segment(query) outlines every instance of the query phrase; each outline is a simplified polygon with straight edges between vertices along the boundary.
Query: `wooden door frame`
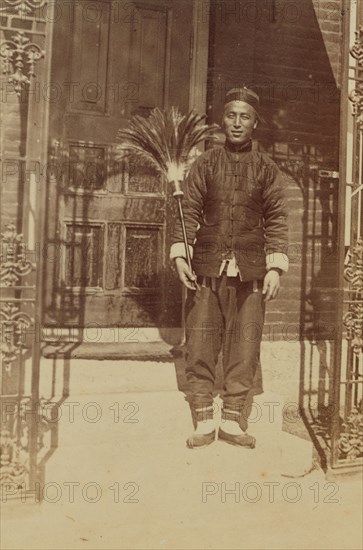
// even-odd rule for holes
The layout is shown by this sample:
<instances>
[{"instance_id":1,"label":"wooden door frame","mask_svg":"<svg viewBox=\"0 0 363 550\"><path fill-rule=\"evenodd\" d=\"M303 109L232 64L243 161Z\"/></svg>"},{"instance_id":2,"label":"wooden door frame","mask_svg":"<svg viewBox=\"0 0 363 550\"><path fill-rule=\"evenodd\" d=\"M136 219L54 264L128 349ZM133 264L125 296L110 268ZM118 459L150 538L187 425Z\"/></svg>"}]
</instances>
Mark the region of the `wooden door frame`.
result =
<instances>
[{"instance_id":1,"label":"wooden door frame","mask_svg":"<svg viewBox=\"0 0 363 550\"><path fill-rule=\"evenodd\" d=\"M193 109L202 114L206 112L207 89L208 63L208 52L209 42L210 0L194 0L193 4L192 25L190 37L190 54L189 99L189 109ZM161 339L159 327L143 327L139 332L138 337L139 341L149 341ZM57 327L57 334L64 337L67 340L70 335L78 341L83 340L83 329L80 327L75 327L67 328ZM184 329L184 305L185 299L182 302L182 318L181 327L177 328L170 328L170 333L171 339L177 342L183 339ZM103 330L100 342L105 341L110 341L108 331ZM48 147L49 132L44 132L45 147ZM47 76L47 82L50 83L50 72ZM168 251L166 251L166 256L165 260L167 261ZM168 104L168 98L166 94L166 104ZM50 329L49 337L53 331ZM130 331L130 326L126 328ZM115 329L110 328L111 332Z\"/></svg>"},{"instance_id":2,"label":"wooden door frame","mask_svg":"<svg viewBox=\"0 0 363 550\"><path fill-rule=\"evenodd\" d=\"M209 32L210 8L210 0L198 0L193 2L193 24L190 48L191 65L190 78L190 84L189 103L190 109L194 108L197 112L202 113L206 112L207 89L208 66Z\"/></svg>"},{"instance_id":3,"label":"wooden door frame","mask_svg":"<svg viewBox=\"0 0 363 550\"><path fill-rule=\"evenodd\" d=\"M192 60L191 64L190 75L189 108L194 109L201 114L206 113L207 107L208 58L209 54L210 18L210 0L196 0L193 4L193 24L190 47ZM185 343L185 306L187 294L187 289L183 286L182 295L182 304L181 319L182 328L181 342Z\"/></svg>"}]
</instances>

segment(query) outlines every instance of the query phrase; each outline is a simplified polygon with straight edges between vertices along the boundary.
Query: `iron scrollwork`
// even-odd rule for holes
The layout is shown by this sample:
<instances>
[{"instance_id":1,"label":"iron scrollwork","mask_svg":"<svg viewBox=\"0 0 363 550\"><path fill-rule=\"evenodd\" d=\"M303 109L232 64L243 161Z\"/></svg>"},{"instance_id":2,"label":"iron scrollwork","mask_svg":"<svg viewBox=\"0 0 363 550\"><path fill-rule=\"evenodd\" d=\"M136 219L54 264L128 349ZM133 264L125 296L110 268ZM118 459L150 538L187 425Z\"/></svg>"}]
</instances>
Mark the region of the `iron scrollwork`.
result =
<instances>
[{"instance_id":1,"label":"iron scrollwork","mask_svg":"<svg viewBox=\"0 0 363 550\"><path fill-rule=\"evenodd\" d=\"M1 284L7 287L12 287L18 284L23 276L30 274L33 269L35 269L35 265L27 259L26 250L26 245L23 240L23 235L16 232L15 224L9 224L5 227L5 231L1 235L0 266L0 280Z\"/></svg>"},{"instance_id":2,"label":"iron scrollwork","mask_svg":"<svg viewBox=\"0 0 363 550\"><path fill-rule=\"evenodd\" d=\"M27 485L29 473L29 428L32 420L21 415L20 411L31 399L19 393L13 394L5 390L9 381L16 380L20 375L24 358L23 351L26 346L24 340L25 331L35 324L30 311L34 307L35 297L35 287L31 285L24 285L24 277L31 275L35 268L35 264L28 260L26 253L27 248L24 242L22 234L18 234L14 224L8 224L1 234L0 266L0 282L2 293L0 312L0 351L2 367L7 374L7 381L1 376L1 398L2 412L7 411L6 418L2 418L2 424L0 434L0 486L7 485L18 487ZM25 299L22 294L27 291L31 291L33 297Z\"/></svg>"},{"instance_id":3,"label":"iron scrollwork","mask_svg":"<svg viewBox=\"0 0 363 550\"><path fill-rule=\"evenodd\" d=\"M35 10L44 7L48 0L4 0L6 6L2 10L3 12L12 10L20 16L27 16L32 14Z\"/></svg>"},{"instance_id":4,"label":"iron scrollwork","mask_svg":"<svg viewBox=\"0 0 363 550\"><path fill-rule=\"evenodd\" d=\"M0 308L0 333L1 343L0 345L2 361L6 370L10 375L11 371L11 366L21 352L24 345L24 337L25 331L31 327L34 321L27 313L20 311L18 304L7 302Z\"/></svg>"},{"instance_id":5,"label":"iron scrollwork","mask_svg":"<svg viewBox=\"0 0 363 550\"><path fill-rule=\"evenodd\" d=\"M18 441L17 432L13 433L8 429L3 429L0 433L0 486L3 486L7 484L15 484L18 488L25 483L28 469L26 463L26 459L22 461L22 450L20 445L18 445Z\"/></svg>"},{"instance_id":6,"label":"iron scrollwork","mask_svg":"<svg viewBox=\"0 0 363 550\"><path fill-rule=\"evenodd\" d=\"M359 238L348 254L348 261L344 271L344 275L350 286L351 298L348 311L343 318L343 322L347 330L346 337L350 344L353 354L357 361L361 361L363 348L363 243L363 239ZM353 461L363 456L363 403L361 400L358 405L353 407L342 425L339 440L339 455L340 459L345 459L349 461ZM348 384L346 391L350 392L352 390ZM359 373L355 372L355 378Z\"/></svg>"},{"instance_id":7,"label":"iron scrollwork","mask_svg":"<svg viewBox=\"0 0 363 550\"><path fill-rule=\"evenodd\" d=\"M363 125L363 84L356 79L356 87L351 91L349 95L349 99L352 103L353 109L353 114L356 118L358 124L361 129ZM354 59L356 59L358 67L358 71L363 71L363 26L362 24L356 32L355 30L356 37L355 41L351 49L350 48L350 53Z\"/></svg>"},{"instance_id":8,"label":"iron scrollwork","mask_svg":"<svg viewBox=\"0 0 363 550\"><path fill-rule=\"evenodd\" d=\"M0 330L1 340L0 346L2 362L10 375L12 365L24 346L24 332L34 323L34 319L25 311L21 311L19 302L10 297L2 301L0 311ZM8 224L1 236L0 267L0 282L3 289L16 290L20 283L23 277L29 274L35 269L35 265L27 259L26 252L26 246L23 240L23 235L16 232L16 227L12 224Z\"/></svg>"},{"instance_id":9,"label":"iron scrollwork","mask_svg":"<svg viewBox=\"0 0 363 550\"><path fill-rule=\"evenodd\" d=\"M345 407L344 418L338 418L341 422L337 444L338 448L337 459L340 463L346 461L353 465L363 458L363 420L362 379L363 325L363 239L360 233L359 224L360 208L351 210L355 213L350 220L350 235L358 234L357 240L353 242L347 256L347 262L344 267L344 277L349 285L345 292L348 309L343 318L343 323L346 329L346 338L348 342L345 371ZM354 78L355 86L348 96L352 106L352 114L354 118L353 137L360 152L360 145L362 138L363 120L363 26L361 23L355 30L355 41L349 53L356 62L354 69ZM352 173L357 174L362 162L361 152L356 155L352 156ZM355 181L357 204L362 200L360 181ZM356 15L359 19L359 10Z\"/></svg>"},{"instance_id":10,"label":"iron scrollwork","mask_svg":"<svg viewBox=\"0 0 363 550\"><path fill-rule=\"evenodd\" d=\"M19 95L24 86L30 84L30 77L35 76L35 65L38 60L45 56L45 52L36 44L31 42L23 31L18 31L12 36L12 40L6 40L1 43L0 48L0 55L3 65L3 73L8 75L8 82L13 85L17 95Z\"/></svg>"},{"instance_id":11,"label":"iron scrollwork","mask_svg":"<svg viewBox=\"0 0 363 550\"><path fill-rule=\"evenodd\" d=\"M341 455L349 460L354 460L363 455L363 425L362 402L359 408L353 408L349 416L342 426L342 430L339 442L339 448Z\"/></svg>"},{"instance_id":12,"label":"iron scrollwork","mask_svg":"<svg viewBox=\"0 0 363 550\"><path fill-rule=\"evenodd\" d=\"M359 355L363 349L363 301L358 299L363 295L363 239L358 239L357 243L349 253L349 260L345 268L344 273L345 278L350 284L351 289L355 295L349 306L349 311L344 315L343 322L347 329L347 338L350 342L354 353Z\"/></svg>"},{"instance_id":13,"label":"iron scrollwork","mask_svg":"<svg viewBox=\"0 0 363 550\"><path fill-rule=\"evenodd\" d=\"M356 35L355 41L351 49L350 48L350 53L354 59L356 59L360 68L363 69L363 25L360 25L358 29L355 32L355 37Z\"/></svg>"}]
</instances>

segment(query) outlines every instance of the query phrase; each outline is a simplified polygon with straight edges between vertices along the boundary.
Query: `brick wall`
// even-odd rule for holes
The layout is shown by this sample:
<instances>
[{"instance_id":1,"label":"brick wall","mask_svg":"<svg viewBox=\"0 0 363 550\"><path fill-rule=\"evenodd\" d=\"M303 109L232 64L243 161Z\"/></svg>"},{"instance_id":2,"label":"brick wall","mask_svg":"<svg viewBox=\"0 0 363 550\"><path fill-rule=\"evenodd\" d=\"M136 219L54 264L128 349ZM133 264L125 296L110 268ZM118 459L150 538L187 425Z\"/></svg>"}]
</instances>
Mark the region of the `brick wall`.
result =
<instances>
[{"instance_id":1,"label":"brick wall","mask_svg":"<svg viewBox=\"0 0 363 550\"><path fill-rule=\"evenodd\" d=\"M334 307L335 301L337 200L338 180L319 177L319 170L338 170L339 148L340 74L340 54L342 39L342 16L340 1L304 0L221 0L212 3L208 93L208 111L210 120L220 122L225 91L232 87L247 84L260 94L262 114L265 120L256 133L258 148L267 152L277 161L285 175L289 221L289 244L290 271L282 280L283 287L277 300L267 305L265 339L292 340L303 335L313 339L332 336L334 331Z\"/></svg>"}]
</instances>

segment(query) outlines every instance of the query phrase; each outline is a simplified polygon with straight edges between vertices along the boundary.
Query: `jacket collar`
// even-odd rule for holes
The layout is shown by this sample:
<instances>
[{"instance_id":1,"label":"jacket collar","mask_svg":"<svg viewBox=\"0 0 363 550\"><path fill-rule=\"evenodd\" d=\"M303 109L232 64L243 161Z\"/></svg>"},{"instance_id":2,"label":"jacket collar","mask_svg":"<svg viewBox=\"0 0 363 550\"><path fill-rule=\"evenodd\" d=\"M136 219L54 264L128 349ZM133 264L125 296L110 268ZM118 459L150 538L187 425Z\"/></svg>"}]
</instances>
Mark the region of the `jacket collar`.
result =
<instances>
[{"instance_id":1,"label":"jacket collar","mask_svg":"<svg viewBox=\"0 0 363 550\"><path fill-rule=\"evenodd\" d=\"M246 143L241 145L232 144L231 142L227 141L226 141L224 146L227 151L235 153L246 152L248 152L252 150L252 140L250 140Z\"/></svg>"}]
</instances>

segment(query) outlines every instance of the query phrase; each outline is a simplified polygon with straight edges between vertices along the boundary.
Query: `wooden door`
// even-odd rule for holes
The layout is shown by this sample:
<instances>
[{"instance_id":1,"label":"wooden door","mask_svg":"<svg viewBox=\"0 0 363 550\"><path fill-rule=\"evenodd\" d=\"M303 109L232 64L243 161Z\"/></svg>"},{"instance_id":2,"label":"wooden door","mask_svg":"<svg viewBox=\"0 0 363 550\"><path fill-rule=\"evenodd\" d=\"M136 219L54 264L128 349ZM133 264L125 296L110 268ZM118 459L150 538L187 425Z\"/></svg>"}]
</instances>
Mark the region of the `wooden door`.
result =
<instances>
[{"instance_id":1,"label":"wooden door","mask_svg":"<svg viewBox=\"0 0 363 550\"><path fill-rule=\"evenodd\" d=\"M54 26L51 84L48 91L50 102L50 149L47 197L44 304L46 324L62 326L88 326L95 323L101 326L170 326L180 323L180 289L167 261L169 245L168 240L175 212L170 192L161 178L149 169L115 160L115 148L117 131L133 113L148 114L152 108L176 105L184 112L188 111L193 0L145 0L133 2L105 0L94 0L90 2L65 3Z\"/></svg>"}]
</instances>

